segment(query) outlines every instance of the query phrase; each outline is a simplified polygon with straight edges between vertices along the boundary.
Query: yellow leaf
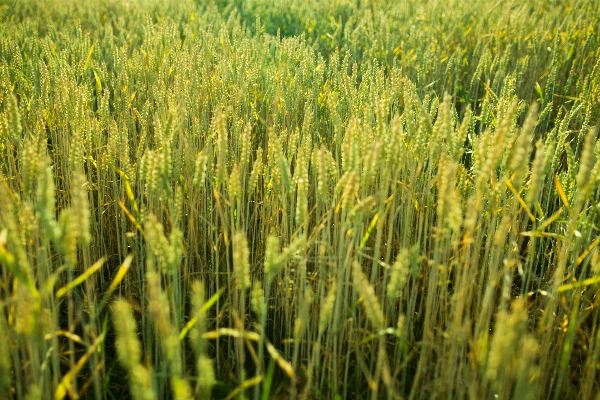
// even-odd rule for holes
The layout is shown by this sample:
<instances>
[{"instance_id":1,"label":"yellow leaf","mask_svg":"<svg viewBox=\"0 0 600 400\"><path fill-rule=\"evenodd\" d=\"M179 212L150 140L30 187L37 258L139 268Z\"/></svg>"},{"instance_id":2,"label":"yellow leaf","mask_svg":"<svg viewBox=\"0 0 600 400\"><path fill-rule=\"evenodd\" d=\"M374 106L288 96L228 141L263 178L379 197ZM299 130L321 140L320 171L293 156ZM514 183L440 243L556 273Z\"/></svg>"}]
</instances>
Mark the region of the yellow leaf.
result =
<instances>
[{"instance_id":1,"label":"yellow leaf","mask_svg":"<svg viewBox=\"0 0 600 400\"><path fill-rule=\"evenodd\" d=\"M103 341L105 335L104 333L100 335L88 349L88 350L77 362L63 377L55 392L54 400L62 400L67 394L71 389L71 383L84 366L88 358L96 349L98 345Z\"/></svg>"},{"instance_id":2,"label":"yellow leaf","mask_svg":"<svg viewBox=\"0 0 600 400\"><path fill-rule=\"evenodd\" d=\"M523 208L524 208L532 222L535 222L535 218L531 211L522 198L518 193L512 184L510 180L507 180L506 183L508 187L511 191L517 198L517 199Z\"/></svg>"},{"instance_id":3,"label":"yellow leaf","mask_svg":"<svg viewBox=\"0 0 600 400\"><path fill-rule=\"evenodd\" d=\"M113 292L125 276L129 269L131 263L133 259L133 254L129 254L125 259L123 263L119 268L110 286L109 285L108 293Z\"/></svg>"},{"instance_id":4,"label":"yellow leaf","mask_svg":"<svg viewBox=\"0 0 600 400\"><path fill-rule=\"evenodd\" d=\"M92 45L87 56L86 61L84 65L83 70L86 71L87 69L92 56L94 48L94 47L93 43Z\"/></svg>"},{"instance_id":5,"label":"yellow leaf","mask_svg":"<svg viewBox=\"0 0 600 400\"><path fill-rule=\"evenodd\" d=\"M290 378L294 376L294 371L292 365L282 357L272 344L267 341L266 340L265 344L268 351L271 356L288 376Z\"/></svg>"},{"instance_id":6,"label":"yellow leaf","mask_svg":"<svg viewBox=\"0 0 600 400\"><path fill-rule=\"evenodd\" d=\"M600 276L596 276L596 277L589 278L580 282L570 283L572 284L561 285L557 291L562 292L582 287L588 286L593 284L600 283Z\"/></svg>"},{"instance_id":7,"label":"yellow leaf","mask_svg":"<svg viewBox=\"0 0 600 400\"><path fill-rule=\"evenodd\" d=\"M568 201L568 199L558 179L557 175L554 175L554 182L559 195L569 214L572 214L572 210Z\"/></svg>"},{"instance_id":8,"label":"yellow leaf","mask_svg":"<svg viewBox=\"0 0 600 400\"><path fill-rule=\"evenodd\" d=\"M89 268L82 274L74 280L61 288L56 292L56 299L62 298L65 294L85 281L92 275L101 268L106 260L103 256L102 258Z\"/></svg>"},{"instance_id":9,"label":"yellow leaf","mask_svg":"<svg viewBox=\"0 0 600 400\"><path fill-rule=\"evenodd\" d=\"M263 381L264 377L262 375L258 375L245 381L239 386L232 391L225 399L225 400L229 400L234 398L239 393L242 391L251 387L258 384Z\"/></svg>"},{"instance_id":10,"label":"yellow leaf","mask_svg":"<svg viewBox=\"0 0 600 400\"><path fill-rule=\"evenodd\" d=\"M224 291L225 288L223 287L216 293L206 302L202 306L200 312L205 313L218 299ZM181 331L179 335L179 341L183 340L189 331L194 326L197 321L197 317L191 319Z\"/></svg>"}]
</instances>

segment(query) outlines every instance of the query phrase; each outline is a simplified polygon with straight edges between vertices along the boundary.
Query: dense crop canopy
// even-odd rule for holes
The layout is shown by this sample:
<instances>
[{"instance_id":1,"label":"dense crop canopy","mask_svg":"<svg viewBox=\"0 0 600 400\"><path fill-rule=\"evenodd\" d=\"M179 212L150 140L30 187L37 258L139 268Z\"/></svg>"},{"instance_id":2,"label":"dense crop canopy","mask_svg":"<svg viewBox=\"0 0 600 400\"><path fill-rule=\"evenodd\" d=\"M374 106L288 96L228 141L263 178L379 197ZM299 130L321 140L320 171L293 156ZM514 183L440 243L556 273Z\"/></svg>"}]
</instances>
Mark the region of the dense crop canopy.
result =
<instances>
[{"instance_id":1,"label":"dense crop canopy","mask_svg":"<svg viewBox=\"0 0 600 400\"><path fill-rule=\"evenodd\" d=\"M534 1L253 0L167 1L151 0L0 0L0 398L111 398L158 399L221 398L598 399L600 359L600 143L596 126L600 120L600 14L596 0Z\"/></svg>"}]
</instances>

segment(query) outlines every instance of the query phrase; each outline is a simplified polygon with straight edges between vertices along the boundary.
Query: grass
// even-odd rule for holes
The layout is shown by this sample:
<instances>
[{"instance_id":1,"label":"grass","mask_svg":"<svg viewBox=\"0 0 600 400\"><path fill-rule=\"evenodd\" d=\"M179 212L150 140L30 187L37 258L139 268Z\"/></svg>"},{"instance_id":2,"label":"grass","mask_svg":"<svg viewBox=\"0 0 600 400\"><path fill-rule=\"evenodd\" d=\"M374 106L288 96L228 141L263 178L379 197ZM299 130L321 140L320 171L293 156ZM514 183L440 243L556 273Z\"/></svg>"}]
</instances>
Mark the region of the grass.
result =
<instances>
[{"instance_id":1,"label":"grass","mask_svg":"<svg viewBox=\"0 0 600 400\"><path fill-rule=\"evenodd\" d=\"M346 1L160 1L0 0L0 398L190 399L199 398L576 399L598 400L600 358L599 145L597 125L600 117L600 15L593 0L537 1Z\"/></svg>"}]
</instances>

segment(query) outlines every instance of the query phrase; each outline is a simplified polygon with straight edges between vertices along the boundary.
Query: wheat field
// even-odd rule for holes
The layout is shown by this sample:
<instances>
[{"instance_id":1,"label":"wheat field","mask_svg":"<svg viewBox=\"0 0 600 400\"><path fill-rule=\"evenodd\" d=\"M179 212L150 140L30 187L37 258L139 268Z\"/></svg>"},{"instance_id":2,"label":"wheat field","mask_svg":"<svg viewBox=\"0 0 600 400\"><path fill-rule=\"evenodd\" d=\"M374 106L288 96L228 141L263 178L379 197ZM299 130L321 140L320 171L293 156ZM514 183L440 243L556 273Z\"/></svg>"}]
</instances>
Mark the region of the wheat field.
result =
<instances>
[{"instance_id":1,"label":"wheat field","mask_svg":"<svg viewBox=\"0 0 600 400\"><path fill-rule=\"evenodd\" d=\"M600 139L600 6L596 0L537 1L533 0L404 0L271 0L0 0L0 399L473 399L600 399Z\"/></svg>"}]
</instances>

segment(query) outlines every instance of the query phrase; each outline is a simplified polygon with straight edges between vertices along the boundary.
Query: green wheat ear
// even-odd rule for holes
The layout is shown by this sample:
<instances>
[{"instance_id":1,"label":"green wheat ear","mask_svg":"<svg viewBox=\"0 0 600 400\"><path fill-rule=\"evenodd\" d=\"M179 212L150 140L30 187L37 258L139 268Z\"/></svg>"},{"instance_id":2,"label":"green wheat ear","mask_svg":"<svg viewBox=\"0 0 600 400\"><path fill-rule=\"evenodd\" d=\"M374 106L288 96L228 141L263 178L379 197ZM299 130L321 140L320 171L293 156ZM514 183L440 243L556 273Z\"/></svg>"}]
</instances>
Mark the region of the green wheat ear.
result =
<instances>
[{"instance_id":1,"label":"green wheat ear","mask_svg":"<svg viewBox=\"0 0 600 400\"><path fill-rule=\"evenodd\" d=\"M8 330L6 326L6 321L4 317L4 312L0 316L0 353L4 356L0 358L0 394L8 399L11 395L11 391L13 375L12 364L9 356L10 352L10 348L9 345L11 341Z\"/></svg>"},{"instance_id":2,"label":"green wheat ear","mask_svg":"<svg viewBox=\"0 0 600 400\"><path fill-rule=\"evenodd\" d=\"M245 234L242 232L237 232L233 237L232 243L233 247L233 263L235 283L239 291L243 291L249 288L251 284L250 277L249 253L248 244Z\"/></svg>"},{"instance_id":3,"label":"green wheat ear","mask_svg":"<svg viewBox=\"0 0 600 400\"><path fill-rule=\"evenodd\" d=\"M8 125L8 133L7 138L13 141L19 146L23 137L21 135L22 131L21 116L19 110L19 108L16 97L12 94L8 96L6 104L7 121Z\"/></svg>"},{"instance_id":4,"label":"green wheat ear","mask_svg":"<svg viewBox=\"0 0 600 400\"><path fill-rule=\"evenodd\" d=\"M150 372L141 364L142 360L142 353L141 344L137 337L137 325L135 321L131 307L127 301L119 299L112 304L113 321L116 333L116 338L115 345L119 361L128 374L131 385L130 389L132 397L137 400L150 400L157 399L152 387Z\"/></svg>"}]
</instances>

